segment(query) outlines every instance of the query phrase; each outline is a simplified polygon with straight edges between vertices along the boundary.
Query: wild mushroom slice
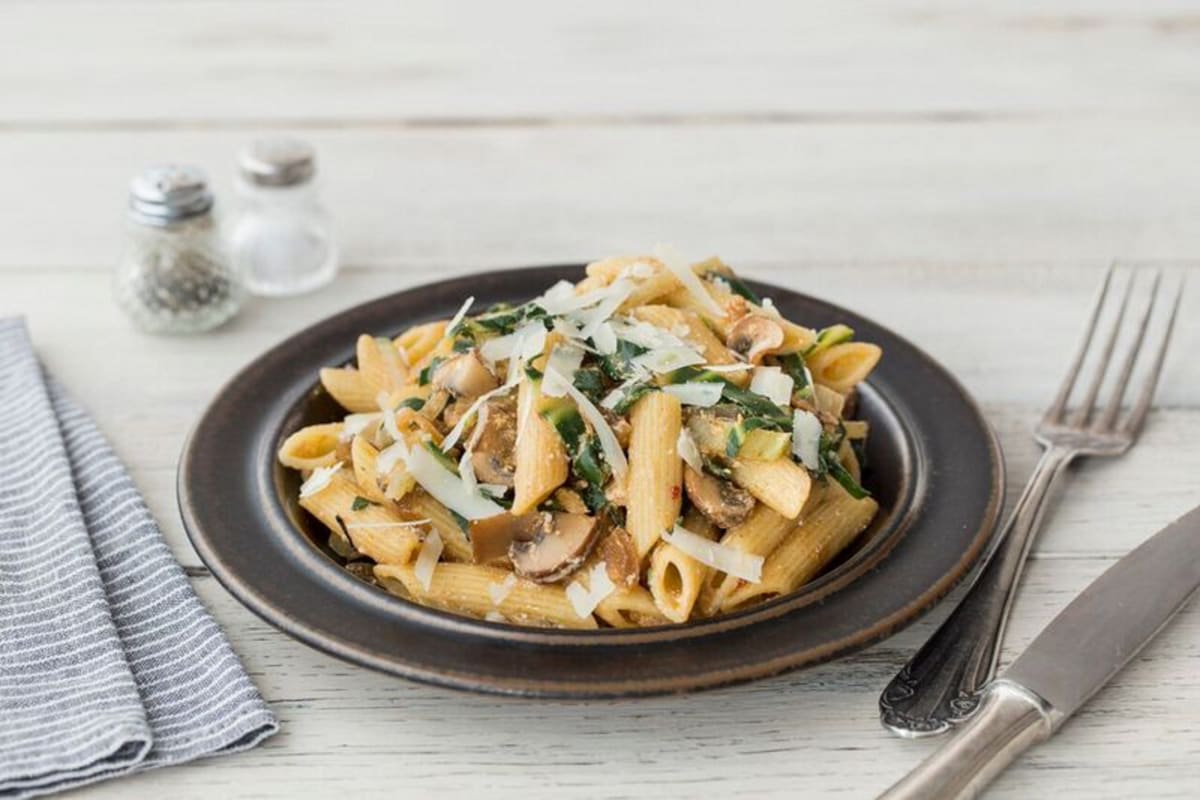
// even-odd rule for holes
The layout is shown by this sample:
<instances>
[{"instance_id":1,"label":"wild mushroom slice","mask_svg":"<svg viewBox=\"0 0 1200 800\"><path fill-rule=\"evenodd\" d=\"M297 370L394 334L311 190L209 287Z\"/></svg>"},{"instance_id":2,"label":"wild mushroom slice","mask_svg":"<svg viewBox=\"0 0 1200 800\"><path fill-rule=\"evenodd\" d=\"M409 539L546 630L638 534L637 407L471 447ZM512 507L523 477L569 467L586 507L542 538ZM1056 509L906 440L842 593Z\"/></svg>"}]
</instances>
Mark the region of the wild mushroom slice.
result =
<instances>
[{"instance_id":1,"label":"wild mushroom slice","mask_svg":"<svg viewBox=\"0 0 1200 800\"><path fill-rule=\"evenodd\" d=\"M479 411L472 434L467 446L471 453L471 461L477 480L481 482L509 486L514 486L517 418L515 403L509 398L494 398L483 405Z\"/></svg>"},{"instance_id":2,"label":"wild mushroom slice","mask_svg":"<svg viewBox=\"0 0 1200 800\"><path fill-rule=\"evenodd\" d=\"M446 361L439 365L433 374L431 380L434 386L448 391L459 398L475 398L499 386L499 381L480 357L476 348Z\"/></svg>"},{"instance_id":3,"label":"wild mushroom slice","mask_svg":"<svg viewBox=\"0 0 1200 800\"><path fill-rule=\"evenodd\" d=\"M513 541L534 539L539 530L550 523L549 515L544 512L531 512L523 515L514 515L507 513L472 521L469 527L469 536L472 548L472 555L474 563L485 563L507 556Z\"/></svg>"},{"instance_id":4,"label":"wild mushroom slice","mask_svg":"<svg viewBox=\"0 0 1200 800\"><path fill-rule=\"evenodd\" d=\"M640 577L640 562L633 539L623 527L613 527L602 537L596 547L596 559L604 563L609 577L619 587L629 588L637 584Z\"/></svg>"},{"instance_id":5,"label":"wild mushroom slice","mask_svg":"<svg viewBox=\"0 0 1200 800\"><path fill-rule=\"evenodd\" d=\"M700 512L720 528L727 529L742 523L752 510L755 502L752 495L729 481L723 480L687 467L684 473L684 485L689 499Z\"/></svg>"},{"instance_id":6,"label":"wild mushroom slice","mask_svg":"<svg viewBox=\"0 0 1200 800\"><path fill-rule=\"evenodd\" d=\"M764 356L782 345L784 340L784 331L776 321L757 314L747 314L737 321L729 330L726 344L732 350L745 356L750 363L758 364Z\"/></svg>"},{"instance_id":7,"label":"wild mushroom slice","mask_svg":"<svg viewBox=\"0 0 1200 800\"><path fill-rule=\"evenodd\" d=\"M509 547L508 553L515 572L519 575L538 582L547 583L558 581L575 571L587 558L601 530L600 522L596 517L565 512L550 512L548 525L541 525L533 537L525 540L515 539Z\"/></svg>"}]
</instances>

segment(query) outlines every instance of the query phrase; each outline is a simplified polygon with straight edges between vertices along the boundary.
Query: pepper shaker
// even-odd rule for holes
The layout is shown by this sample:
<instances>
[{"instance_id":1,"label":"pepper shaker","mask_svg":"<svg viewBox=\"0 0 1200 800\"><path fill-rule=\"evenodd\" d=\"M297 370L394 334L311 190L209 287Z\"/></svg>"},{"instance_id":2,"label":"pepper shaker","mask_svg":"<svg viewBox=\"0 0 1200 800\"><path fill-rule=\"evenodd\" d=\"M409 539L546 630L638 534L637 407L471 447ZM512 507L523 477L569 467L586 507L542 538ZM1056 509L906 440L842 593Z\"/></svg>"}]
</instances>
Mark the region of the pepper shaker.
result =
<instances>
[{"instance_id":1,"label":"pepper shaker","mask_svg":"<svg viewBox=\"0 0 1200 800\"><path fill-rule=\"evenodd\" d=\"M128 239L115 273L114 290L115 301L139 328L150 333L195 333L215 328L230 319L240 308L243 290L222 245L212 213L213 199L203 172L187 165L162 165L149 168L130 182Z\"/></svg>"},{"instance_id":2,"label":"pepper shaker","mask_svg":"<svg viewBox=\"0 0 1200 800\"><path fill-rule=\"evenodd\" d=\"M269 296L293 295L313 290L331 281L338 269L338 253L330 219L318 200L315 179L315 152L306 142L286 137L273 137L255 141L240 154L236 185L240 200L240 213L231 238L231 247L235 264L252 293Z\"/></svg>"}]
</instances>

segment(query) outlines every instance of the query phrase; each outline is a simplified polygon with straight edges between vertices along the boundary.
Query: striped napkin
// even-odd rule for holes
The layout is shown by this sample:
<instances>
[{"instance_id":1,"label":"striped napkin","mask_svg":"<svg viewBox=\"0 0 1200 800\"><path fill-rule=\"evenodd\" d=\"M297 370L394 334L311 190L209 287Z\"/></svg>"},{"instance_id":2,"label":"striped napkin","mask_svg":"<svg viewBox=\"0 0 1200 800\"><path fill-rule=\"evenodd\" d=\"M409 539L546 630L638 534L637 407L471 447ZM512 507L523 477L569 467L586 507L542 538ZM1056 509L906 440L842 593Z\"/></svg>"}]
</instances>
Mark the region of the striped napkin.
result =
<instances>
[{"instance_id":1,"label":"striped napkin","mask_svg":"<svg viewBox=\"0 0 1200 800\"><path fill-rule=\"evenodd\" d=\"M22 319L0 319L0 605L0 798L32 797L110 777L252 747L277 730L277 724L221 632L193 592L128 474L90 418L45 374L34 355Z\"/></svg>"}]
</instances>

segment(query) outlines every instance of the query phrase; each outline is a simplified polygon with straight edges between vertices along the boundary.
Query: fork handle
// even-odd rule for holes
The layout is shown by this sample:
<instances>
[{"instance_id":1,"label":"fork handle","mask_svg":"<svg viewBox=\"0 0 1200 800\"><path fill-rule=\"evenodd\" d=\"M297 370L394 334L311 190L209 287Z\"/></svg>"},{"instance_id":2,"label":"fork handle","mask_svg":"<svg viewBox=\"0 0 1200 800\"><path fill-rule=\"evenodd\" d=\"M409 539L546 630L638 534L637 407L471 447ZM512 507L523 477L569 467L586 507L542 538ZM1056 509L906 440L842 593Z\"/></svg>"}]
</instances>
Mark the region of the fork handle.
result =
<instances>
[{"instance_id":1,"label":"fork handle","mask_svg":"<svg viewBox=\"0 0 1200 800\"><path fill-rule=\"evenodd\" d=\"M986 561L963 599L937 631L886 687L880 698L881 723L898 736L913 738L941 734L970 716L978 707L980 690L988 683L995 671L1002 638L1024 563L1059 478L1078 451L1053 445L1044 452L1007 521L991 557Z\"/></svg>"}]
</instances>

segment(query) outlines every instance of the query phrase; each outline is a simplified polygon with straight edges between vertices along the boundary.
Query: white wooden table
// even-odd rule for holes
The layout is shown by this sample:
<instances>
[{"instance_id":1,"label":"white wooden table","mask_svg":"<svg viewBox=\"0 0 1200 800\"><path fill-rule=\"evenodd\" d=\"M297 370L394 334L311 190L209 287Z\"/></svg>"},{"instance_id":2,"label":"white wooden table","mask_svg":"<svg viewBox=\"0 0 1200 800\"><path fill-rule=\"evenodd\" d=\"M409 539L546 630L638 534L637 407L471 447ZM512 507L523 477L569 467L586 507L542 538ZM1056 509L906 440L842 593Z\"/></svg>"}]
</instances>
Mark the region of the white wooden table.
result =
<instances>
[{"instance_id":1,"label":"white wooden table","mask_svg":"<svg viewBox=\"0 0 1200 800\"><path fill-rule=\"evenodd\" d=\"M718 253L750 274L853 306L928 348L975 392L1004 442L1014 489L1026 480L1036 454L1028 429L1062 370L1098 272L1112 256L1158 259L1186 272L1200 248L1200 20L1192 3L1142 0L892 3L648 3L376 4L26 2L0 6L0 313L25 313L44 361L94 413L132 469L185 567L282 721L282 732L256 751L88 789L94 797L375 797L871 797L917 762L934 744L891 739L876 723L877 693L947 608L879 646L834 664L720 692L630 702L552 703L478 697L419 686L346 665L302 646L251 616L208 575L186 541L174 504L174 467L186 431L219 385L260 350L332 312L388 291L485 267L587 259L668 241L696 255ZM229 327L205 338L157 339L134 334L108 298L109 271L121 242L125 181L145 163L171 158L204 165L227 195L234 151L256 133L295 132L317 145L329 204L339 219L346 267L332 288L295 300L254 303ZM1034 554L1005 647L1009 659L1082 587L1147 534L1200 501L1200 305L1193 291L1145 440L1125 459L1080 467ZM1195 797L1200 784L1200 607L1193 606L1060 733L997 781L992 797Z\"/></svg>"}]
</instances>

